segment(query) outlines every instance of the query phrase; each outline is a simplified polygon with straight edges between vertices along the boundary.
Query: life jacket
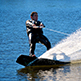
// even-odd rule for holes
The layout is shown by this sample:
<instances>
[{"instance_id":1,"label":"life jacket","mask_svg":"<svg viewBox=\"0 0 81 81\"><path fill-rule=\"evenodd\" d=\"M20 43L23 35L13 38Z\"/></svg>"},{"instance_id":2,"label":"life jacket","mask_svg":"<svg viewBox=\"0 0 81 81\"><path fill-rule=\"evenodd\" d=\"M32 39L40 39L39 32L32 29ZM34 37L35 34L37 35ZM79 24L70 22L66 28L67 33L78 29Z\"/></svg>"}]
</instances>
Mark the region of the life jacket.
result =
<instances>
[{"instance_id":1,"label":"life jacket","mask_svg":"<svg viewBox=\"0 0 81 81\"><path fill-rule=\"evenodd\" d=\"M33 28L32 25L33 24L37 25L35 26L40 26L41 22L40 21L28 20L27 21L26 26L28 36L29 34L30 33L37 34L41 35L39 34L43 34L42 27L41 29L39 28Z\"/></svg>"}]
</instances>

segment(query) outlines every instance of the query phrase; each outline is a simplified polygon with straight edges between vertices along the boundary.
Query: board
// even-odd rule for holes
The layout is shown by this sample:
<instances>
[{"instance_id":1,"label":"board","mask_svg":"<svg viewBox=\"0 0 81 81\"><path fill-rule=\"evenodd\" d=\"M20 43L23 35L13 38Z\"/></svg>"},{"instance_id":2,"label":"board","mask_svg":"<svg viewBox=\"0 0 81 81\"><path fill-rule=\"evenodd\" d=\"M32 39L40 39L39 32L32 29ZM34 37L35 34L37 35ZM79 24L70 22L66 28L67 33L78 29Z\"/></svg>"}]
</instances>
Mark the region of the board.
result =
<instances>
[{"instance_id":1,"label":"board","mask_svg":"<svg viewBox=\"0 0 81 81\"><path fill-rule=\"evenodd\" d=\"M27 66L35 66L48 65L62 65L70 63L71 62L62 62L55 60L46 59L42 58L38 59L37 57L32 57L25 55L21 55L17 58L16 62L22 65Z\"/></svg>"}]
</instances>

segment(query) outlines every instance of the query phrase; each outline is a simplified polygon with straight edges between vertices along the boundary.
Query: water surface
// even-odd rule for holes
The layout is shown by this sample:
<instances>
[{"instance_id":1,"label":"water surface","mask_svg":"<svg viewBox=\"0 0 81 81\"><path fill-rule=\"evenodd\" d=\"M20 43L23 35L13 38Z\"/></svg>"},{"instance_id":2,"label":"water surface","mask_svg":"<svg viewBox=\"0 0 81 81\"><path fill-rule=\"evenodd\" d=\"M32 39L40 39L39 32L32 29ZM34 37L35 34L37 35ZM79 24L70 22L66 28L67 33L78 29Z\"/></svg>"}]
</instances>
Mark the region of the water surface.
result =
<instances>
[{"instance_id":1,"label":"water surface","mask_svg":"<svg viewBox=\"0 0 81 81\"><path fill-rule=\"evenodd\" d=\"M28 40L26 32L25 21L28 19L30 19L30 13L33 11L37 11L39 16L39 20L40 20L45 24L46 28L47 28L70 34L74 32L81 27L81 1L79 0L41 0L0 0L0 81L34 81L32 80L39 81L76 81L80 81L81 79L81 73L80 68L81 70L81 64L67 65L60 68L54 69L56 68L50 68L43 71L43 69L36 70L34 71L33 69L27 68L27 72L23 73L23 71L21 71L19 72L20 69L24 68L24 66L17 64L16 61L17 57L21 54L29 55L29 47ZM49 30L44 29L43 28L44 34L50 41L53 48L58 42L59 42L63 39L67 37L68 36L59 33L53 32ZM35 53L37 57L43 54L46 50L45 46L41 45L42 44L37 44L36 48ZM45 67L43 68L45 69Z\"/></svg>"}]
</instances>

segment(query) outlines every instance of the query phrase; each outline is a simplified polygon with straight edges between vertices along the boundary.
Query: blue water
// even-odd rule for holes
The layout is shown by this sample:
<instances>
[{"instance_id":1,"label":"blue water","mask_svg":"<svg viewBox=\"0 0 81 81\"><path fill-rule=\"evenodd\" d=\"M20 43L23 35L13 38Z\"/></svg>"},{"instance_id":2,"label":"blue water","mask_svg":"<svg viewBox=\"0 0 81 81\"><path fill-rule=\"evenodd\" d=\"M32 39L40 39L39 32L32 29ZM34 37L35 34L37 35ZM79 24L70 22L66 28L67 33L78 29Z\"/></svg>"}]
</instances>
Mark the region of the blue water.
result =
<instances>
[{"instance_id":1,"label":"blue water","mask_svg":"<svg viewBox=\"0 0 81 81\"><path fill-rule=\"evenodd\" d=\"M47 28L70 34L74 32L81 27L81 1L79 0L0 0L0 81L38 81L60 81L71 81L71 80L75 81L79 81L81 80L80 75L81 77L81 71L79 71L81 68L81 64L70 65L68 66L63 66L62 68L56 69L50 68L50 70L44 70L46 71L40 70L31 72L31 70L23 74L23 72L18 72L19 69L24 68L23 66L16 63L16 61L17 57L21 54L29 55L29 49L28 38L26 32L25 21L28 19L30 19L30 13L33 11L37 11L39 16L39 20L40 20L45 24L46 28ZM63 39L67 37L67 36L60 33L53 32L49 30L43 29L45 37L46 36L50 41L53 48L58 42L59 42ZM39 56L43 54L46 50L45 46L38 44L37 43L35 52L36 56ZM51 72L52 76L50 76L50 74ZM29 78L30 76L34 78ZM40 72L42 73L44 74L40 74ZM69 68L69 72L68 70ZM59 74L61 75L58 75Z\"/></svg>"}]
</instances>

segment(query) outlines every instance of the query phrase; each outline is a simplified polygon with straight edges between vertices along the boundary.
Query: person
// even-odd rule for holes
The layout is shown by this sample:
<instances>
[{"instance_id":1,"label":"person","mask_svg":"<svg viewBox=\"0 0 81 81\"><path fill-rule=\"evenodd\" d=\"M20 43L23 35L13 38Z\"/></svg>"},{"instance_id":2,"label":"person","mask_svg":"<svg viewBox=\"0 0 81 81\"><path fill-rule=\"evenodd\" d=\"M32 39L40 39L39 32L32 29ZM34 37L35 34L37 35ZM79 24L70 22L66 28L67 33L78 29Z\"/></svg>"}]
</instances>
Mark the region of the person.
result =
<instances>
[{"instance_id":1,"label":"person","mask_svg":"<svg viewBox=\"0 0 81 81\"><path fill-rule=\"evenodd\" d=\"M29 53L30 51L29 56L34 57L35 56L34 52L36 43L40 43L44 44L47 48L48 51L51 47L51 45L49 41L43 34L43 32L41 26L44 27L44 24L42 22L38 21L38 13L36 12L32 12L30 16L31 16L31 20L27 20L26 23L27 34L29 39L30 50ZM38 26L38 27L37 28L37 26Z\"/></svg>"}]
</instances>

